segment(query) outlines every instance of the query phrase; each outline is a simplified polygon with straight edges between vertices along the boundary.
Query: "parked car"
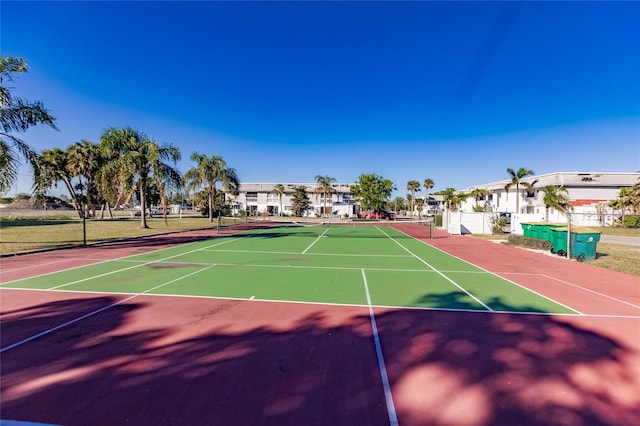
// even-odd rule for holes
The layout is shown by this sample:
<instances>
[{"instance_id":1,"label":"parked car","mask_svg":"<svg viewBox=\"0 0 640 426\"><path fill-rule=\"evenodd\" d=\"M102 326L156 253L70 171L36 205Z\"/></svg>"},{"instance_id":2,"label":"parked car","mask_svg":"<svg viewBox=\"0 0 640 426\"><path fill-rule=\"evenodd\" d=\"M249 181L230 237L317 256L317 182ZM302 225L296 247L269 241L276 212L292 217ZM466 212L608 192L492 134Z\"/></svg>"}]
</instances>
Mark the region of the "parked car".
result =
<instances>
[{"instance_id":1,"label":"parked car","mask_svg":"<svg viewBox=\"0 0 640 426\"><path fill-rule=\"evenodd\" d=\"M384 219L391 220L395 219L395 212L388 211L389 210L384 210L374 211L362 211L359 213L359 217L361 218L378 219Z\"/></svg>"},{"instance_id":2,"label":"parked car","mask_svg":"<svg viewBox=\"0 0 640 426\"><path fill-rule=\"evenodd\" d=\"M393 211L386 210L382 209L378 214L379 214L379 218L383 219L394 220L396 219L396 213Z\"/></svg>"},{"instance_id":3,"label":"parked car","mask_svg":"<svg viewBox=\"0 0 640 426\"><path fill-rule=\"evenodd\" d=\"M150 214L153 215L163 214L163 210L162 206L154 206L150 208ZM169 211L168 212L169 214Z\"/></svg>"},{"instance_id":4,"label":"parked car","mask_svg":"<svg viewBox=\"0 0 640 426\"><path fill-rule=\"evenodd\" d=\"M507 212L501 212L500 214L499 212L499 217L505 221L505 224L510 225L511 223L511 213Z\"/></svg>"}]
</instances>

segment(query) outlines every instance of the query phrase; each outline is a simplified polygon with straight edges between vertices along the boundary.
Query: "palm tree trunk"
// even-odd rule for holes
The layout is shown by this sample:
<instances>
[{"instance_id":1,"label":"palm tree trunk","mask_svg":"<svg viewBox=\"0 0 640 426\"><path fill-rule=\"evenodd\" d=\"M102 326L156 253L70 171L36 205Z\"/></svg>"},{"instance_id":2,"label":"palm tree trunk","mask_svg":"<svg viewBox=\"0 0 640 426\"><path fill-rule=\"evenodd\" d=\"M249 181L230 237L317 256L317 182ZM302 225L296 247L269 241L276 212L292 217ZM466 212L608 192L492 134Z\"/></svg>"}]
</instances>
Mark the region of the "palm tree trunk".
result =
<instances>
[{"instance_id":1,"label":"palm tree trunk","mask_svg":"<svg viewBox=\"0 0 640 426\"><path fill-rule=\"evenodd\" d=\"M324 216L328 217L326 209L327 201L327 192L325 192L324 197Z\"/></svg>"},{"instance_id":2,"label":"palm tree trunk","mask_svg":"<svg viewBox=\"0 0 640 426\"><path fill-rule=\"evenodd\" d=\"M85 195L86 199L87 213L90 215L87 217L95 217L95 211L91 202L91 197L89 191L89 185L87 182L86 194Z\"/></svg>"},{"instance_id":3,"label":"palm tree trunk","mask_svg":"<svg viewBox=\"0 0 640 426\"><path fill-rule=\"evenodd\" d=\"M216 208L215 201L216 191L215 187L215 183L211 185L210 194L209 193L210 198L209 207L209 218L210 222L213 222L213 212Z\"/></svg>"},{"instance_id":4,"label":"palm tree trunk","mask_svg":"<svg viewBox=\"0 0 640 426\"><path fill-rule=\"evenodd\" d=\"M145 229L149 227L148 226L146 220L146 187L147 183L146 180L146 176L141 176L140 192L141 214L141 228Z\"/></svg>"},{"instance_id":5,"label":"palm tree trunk","mask_svg":"<svg viewBox=\"0 0 640 426\"><path fill-rule=\"evenodd\" d=\"M83 214L82 210L81 203L79 203L75 192L73 189L73 187L69 181L65 178L62 179L69 192L75 209L81 220L83 218Z\"/></svg>"},{"instance_id":6,"label":"palm tree trunk","mask_svg":"<svg viewBox=\"0 0 640 426\"><path fill-rule=\"evenodd\" d=\"M167 204L166 195L164 189L164 188L161 184L159 187L161 205L163 209L163 218L166 225L167 223Z\"/></svg>"}]
</instances>

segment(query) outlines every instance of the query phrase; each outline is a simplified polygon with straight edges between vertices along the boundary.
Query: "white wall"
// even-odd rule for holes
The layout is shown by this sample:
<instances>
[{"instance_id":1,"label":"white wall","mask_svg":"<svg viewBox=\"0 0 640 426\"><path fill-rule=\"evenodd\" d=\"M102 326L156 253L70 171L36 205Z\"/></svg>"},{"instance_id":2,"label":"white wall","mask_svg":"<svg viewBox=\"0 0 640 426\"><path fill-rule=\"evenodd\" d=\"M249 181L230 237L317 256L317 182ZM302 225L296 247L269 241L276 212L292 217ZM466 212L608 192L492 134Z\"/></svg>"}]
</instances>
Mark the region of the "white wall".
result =
<instances>
[{"instance_id":1,"label":"white wall","mask_svg":"<svg viewBox=\"0 0 640 426\"><path fill-rule=\"evenodd\" d=\"M491 221L495 214L494 213L478 212L471 212L454 211L456 212L447 211L447 228L449 233L455 235L472 233L473 234L491 234Z\"/></svg>"}]
</instances>

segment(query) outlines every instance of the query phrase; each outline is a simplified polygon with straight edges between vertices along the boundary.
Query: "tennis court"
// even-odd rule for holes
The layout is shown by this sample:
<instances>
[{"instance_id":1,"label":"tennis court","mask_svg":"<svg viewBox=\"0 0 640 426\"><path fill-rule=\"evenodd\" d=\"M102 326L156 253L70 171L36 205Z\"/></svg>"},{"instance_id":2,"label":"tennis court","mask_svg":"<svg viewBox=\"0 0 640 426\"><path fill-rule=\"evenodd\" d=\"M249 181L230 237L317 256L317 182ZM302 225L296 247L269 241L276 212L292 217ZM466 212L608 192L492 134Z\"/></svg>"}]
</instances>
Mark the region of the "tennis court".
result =
<instances>
[{"instance_id":1,"label":"tennis court","mask_svg":"<svg viewBox=\"0 0 640 426\"><path fill-rule=\"evenodd\" d=\"M600 424L633 424L640 421L640 301L637 282L631 277L556 259L530 261L528 252L466 237L428 239L426 227L418 223L308 224L265 222L238 227L237 232L201 232L199 237L148 244L124 243L2 260L2 419L58 424L459 424L573 424L577 421Z\"/></svg>"}]
</instances>

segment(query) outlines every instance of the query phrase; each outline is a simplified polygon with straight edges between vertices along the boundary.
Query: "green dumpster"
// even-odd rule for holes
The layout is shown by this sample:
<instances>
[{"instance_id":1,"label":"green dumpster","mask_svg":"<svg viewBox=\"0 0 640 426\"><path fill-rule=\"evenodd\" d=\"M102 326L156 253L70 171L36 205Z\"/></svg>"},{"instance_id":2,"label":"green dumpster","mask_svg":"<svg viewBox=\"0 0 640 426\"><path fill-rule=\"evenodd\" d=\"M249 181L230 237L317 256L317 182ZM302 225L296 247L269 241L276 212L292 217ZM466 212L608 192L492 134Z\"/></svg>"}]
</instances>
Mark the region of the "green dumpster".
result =
<instances>
[{"instance_id":1,"label":"green dumpster","mask_svg":"<svg viewBox=\"0 0 640 426\"><path fill-rule=\"evenodd\" d=\"M552 229L566 227L566 225L560 224L554 224L547 223L543 224L540 224L537 226L538 236L537 238L549 241L551 244L553 241Z\"/></svg>"},{"instance_id":2,"label":"green dumpster","mask_svg":"<svg viewBox=\"0 0 640 426\"><path fill-rule=\"evenodd\" d=\"M551 253L556 253L560 256L565 256L567 251L567 235L568 227L559 227L551 229L551 234L552 238L551 243Z\"/></svg>"},{"instance_id":3,"label":"green dumpster","mask_svg":"<svg viewBox=\"0 0 640 426\"><path fill-rule=\"evenodd\" d=\"M525 237L534 238L540 238L539 235L541 227L545 224L533 222L528 222L530 223L526 223L526 230L524 235ZM524 227L523 225L523 229L524 231Z\"/></svg>"},{"instance_id":4,"label":"green dumpster","mask_svg":"<svg viewBox=\"0 0 640 426\"><path fill-rule=\"evenodd\" d=\"M590 260L595 259L596 253L596 245L600 238L601 233L588 228L574 227L571 232L571 258L575 258L579 261ZM567 256L567 227L551 228L552 236L552 243L551 252L556 253L560 256Z\"/></svg>"},{"instance_id":5,"label":"green dumpster","mask_svg":"<svg viewBox=\"0 0 640 426\"><path fill-rule=\"evenodd\" d=\"M553 236L550 229L557 228L567 226L562 224L544 223L526 223L522 224L525 237L534 238L550 242L547 247L551 246L553 240Z\"/></svg>"},{"instance_id":6,"label":"green dumpster","mask_svg":"<svg viewBox=\"0 0 640 426\"><path fill-rule=\"evenodd\" d=\"M535 238L538 239L539 237L540 225L542 224L536 223L530 223L531 228L530 232L531 234L531 238Z\"/></svg>"},{"instance_id":7,"label":"green dumpster","mask_svg":"<svg viewBox=\"0 0 640 426\"><path fill-rule=\"evenodd\" d=\"M591 260L596 258L596 246L599 241L601 233L588 228L575 229L575 233L572 229L572 254L578 261Z\"/></svg>"},{"instance_id":8,"label":"green dumpster","mask_svg":"<svg viewBox=\"0 0 640 426\"><path fill-rule=\"evenodd\" d=\"M521 223L522 228L524 237L532 237L531 235L532 225L531 223Z\"/></svg>"}]
</instances>

